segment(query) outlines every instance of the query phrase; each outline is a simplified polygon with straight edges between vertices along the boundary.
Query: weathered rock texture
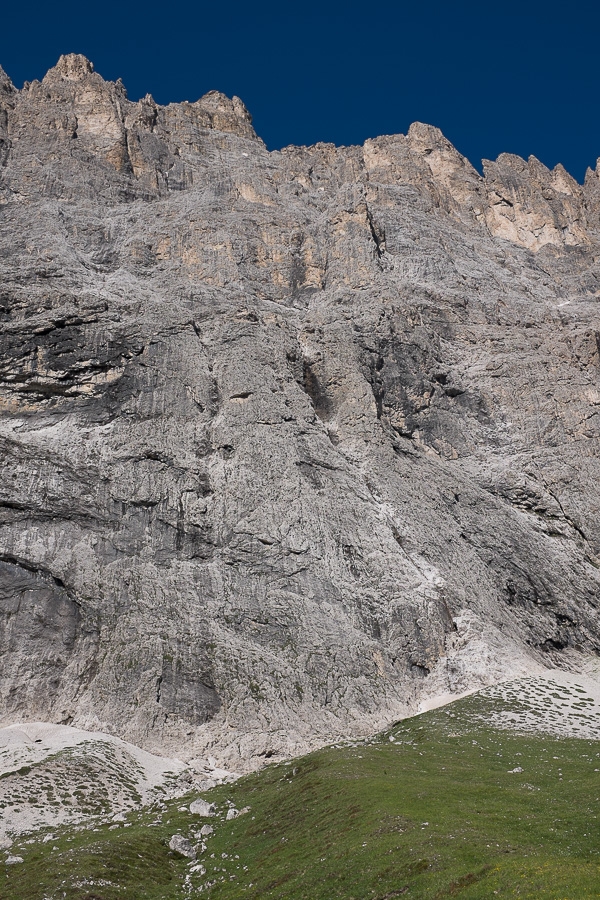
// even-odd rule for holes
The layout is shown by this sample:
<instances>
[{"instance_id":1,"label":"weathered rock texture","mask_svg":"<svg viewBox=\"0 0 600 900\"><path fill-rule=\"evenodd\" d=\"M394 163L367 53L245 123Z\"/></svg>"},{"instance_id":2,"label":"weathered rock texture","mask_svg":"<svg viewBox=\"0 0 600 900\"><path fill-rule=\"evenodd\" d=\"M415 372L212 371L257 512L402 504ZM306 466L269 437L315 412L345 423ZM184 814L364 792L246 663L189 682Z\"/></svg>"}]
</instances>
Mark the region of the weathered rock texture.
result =
<instances>
[{"instance_id":1,"label":"weathered rock texture","mask_svg":"<svg viewBox=\"0 0 600 900\"><path fill-rule=\"evenodd\" d=\"M600 172L590 172L581 187L560 166L551 172L536 160L503 155L480 176L435 128L415 123L408 133L341 148L326 144L268 153L241 101L212 92L195 102L159 107L150 96L131 103L121 83L106 83L83 57L73 55L18 92L0 69L0 512L0 704L3 720L42 719L110 730L149 747L168 747L244 761L297 750L340 734L358 734L415 709L422 698L437 692L457 692L542 664L575 668L600 651L600 448Z\"/></svg>"}]
</instances>

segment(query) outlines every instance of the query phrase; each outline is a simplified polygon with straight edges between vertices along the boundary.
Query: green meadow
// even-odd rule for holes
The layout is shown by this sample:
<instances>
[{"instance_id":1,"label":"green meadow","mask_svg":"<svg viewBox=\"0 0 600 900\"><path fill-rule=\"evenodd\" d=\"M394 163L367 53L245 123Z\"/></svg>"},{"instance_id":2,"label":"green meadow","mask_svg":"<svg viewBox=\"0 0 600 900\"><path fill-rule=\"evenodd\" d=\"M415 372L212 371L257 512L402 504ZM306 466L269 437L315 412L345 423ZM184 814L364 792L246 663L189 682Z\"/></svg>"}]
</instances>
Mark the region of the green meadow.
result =
<instances>
[{"instance_id":1,"label":"green meadow","mask_svg":"<svg viewBox=\"0 0 600 900\"><path fill-rule=\"evenodd\" d=\"M404 721L370 740L329 747L288 763L272 765L255 774L201 795L216 804L218 814L207 820L189 813L189 803L197 794L132 814L117 827L95 821L84 829L68 828L23 837L11 850L25 861L0 869L0 896L6 900L174 900L193 896L221 900L284 898L303 900L387 900L391 898L485 900L520 897L541 900L583 900L600 897L600 742L494 729L487 724L494 701L477 695ZM215 829L194 862L169 850L169 838L177 832L199 844L199 828L208 823ZM225 815L230 805L251 810L227 822Z\"/></svg>"}]
</instances>

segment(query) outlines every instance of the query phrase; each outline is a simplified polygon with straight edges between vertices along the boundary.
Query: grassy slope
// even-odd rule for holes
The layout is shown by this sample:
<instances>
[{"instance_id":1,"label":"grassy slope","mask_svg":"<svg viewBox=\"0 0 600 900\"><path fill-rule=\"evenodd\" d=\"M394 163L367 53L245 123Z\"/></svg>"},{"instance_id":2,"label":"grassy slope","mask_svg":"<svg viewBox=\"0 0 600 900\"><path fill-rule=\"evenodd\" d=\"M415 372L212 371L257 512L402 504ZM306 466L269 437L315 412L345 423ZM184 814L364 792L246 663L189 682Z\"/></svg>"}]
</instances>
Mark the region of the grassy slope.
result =
<instances>
[{"instance_id":1,"label":"grassy slope","mask_svg":"<svg viewBox=\"0 0 600 900\"><path fill-rule=\"evenodd\" d=\"M179 808L182 800L167 805L160 825L148 825L158 817L147 812L131 816L128 828L55 832L57 840L21 844L13 848L26 862L0 870L0 897L7 900L171 900L192 895L203 884L202 896L214 900L280 898L379 900L386 898L534 898L541 900L582 900L600 897L600 844L598 826L600 797L600 742L519 735L480 726L476 716L486 716L486 700L471 698L406 721L370 742L320 751L289 764L275 766L209 793L223 814L229 799L239 808L249 805L252 812L226 823L222 815L209 820L216 830L200 858L207 872L190 874L190 861L175 857L166 846L172 833L189 834L204 822Z\"/></svg>"}]
</instances>

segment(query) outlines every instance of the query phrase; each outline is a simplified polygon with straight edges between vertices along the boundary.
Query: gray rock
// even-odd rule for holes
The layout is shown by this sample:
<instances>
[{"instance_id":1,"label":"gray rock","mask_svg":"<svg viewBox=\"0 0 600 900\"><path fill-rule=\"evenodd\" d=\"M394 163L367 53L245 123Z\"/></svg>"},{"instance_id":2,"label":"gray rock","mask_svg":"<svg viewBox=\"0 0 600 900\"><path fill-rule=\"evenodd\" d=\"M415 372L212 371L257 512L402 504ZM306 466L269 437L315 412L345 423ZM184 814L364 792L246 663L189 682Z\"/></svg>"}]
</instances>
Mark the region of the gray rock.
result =
<instances>
[{"instance_id":1,"label":"gray rock","mask_svg":"<svg viewBox=\"0 0 600 900\"><path fill-rule=\"evenodd\" d=\"M190 859L196 859L196 852L193 846L189 840L180 834L174 834L169 841L169 847L172 851Z\"/></svg>"},{"instance_id":2,"label":"gray rock","mask_svg":"<svg viewBox=\"0 0 600 900\"><path fill-rule=\"evenodd\" d=\"M213 832L214 831L213 827L207 824L207 825L202 826L200 830L200 834L204 837L210 836Z\"/></svg>"},{"instance_id":3,"label":"gray rock","mask_svg":"<svg viewBox=\"0 0 600 900\"><path fill-rule=\"evenodd\" d=\"M214 779L203 779L196 782L195 787L200 790L205 791L211 789L221 782L220 780Z\"/></svg>"},{"instance_id":4,"label":"gray rock","mask_svg":"<svg viewBox=\"0 0 600 900\"><path fill-rule=\"evenodd\" d=\"M24 859L22 857L15 855L9 855L5 860L5 865L11 865L23 863Z\"/></svg>"},{"instance_id":5,"label":"gray rock","mask_svg":"<svg viewBox=\"0 0 600 900\"><path fill-rule=\"evenodd\" d=\"M323 144L267 152L241 100L213 92L195 102L160 106L149 96L131 103L122 84L105 82L84 57L71 55L19 91L0 73L0 654L0 713L7 718L89 723L147 746L218 757L220 764L238 771L346 735L361 736L415 710L431 694L457 693L538 667L578 668L600 648L600 465L598 456L600 389L600 169L589 171L582 187L563 170L504 154L480 175L435 128L417 123L406 134L376 138L357 148Z\"/></svg>"},{"instance_id":6,"label":"gray rock","mask_svg":"<svg viewBox=\"0 0 600 900\"><path fill-rule=\"evenodd\" d=\"M226 821L228 821L237 818L239 814L239 812L236 808L232 807L232 808L228 809L226 816Z\"/></svg>"},{"instance_id":7,"label":"gray rock","mask_svg":"<svg viewBox=\"0 0 600 900\"><path fill-rule=\"evenodd\" d=\"M198 798L191 803L189 809L192 814L208 817L215 815L215 805L200 798Z\"/></svg>"}]
</instances>

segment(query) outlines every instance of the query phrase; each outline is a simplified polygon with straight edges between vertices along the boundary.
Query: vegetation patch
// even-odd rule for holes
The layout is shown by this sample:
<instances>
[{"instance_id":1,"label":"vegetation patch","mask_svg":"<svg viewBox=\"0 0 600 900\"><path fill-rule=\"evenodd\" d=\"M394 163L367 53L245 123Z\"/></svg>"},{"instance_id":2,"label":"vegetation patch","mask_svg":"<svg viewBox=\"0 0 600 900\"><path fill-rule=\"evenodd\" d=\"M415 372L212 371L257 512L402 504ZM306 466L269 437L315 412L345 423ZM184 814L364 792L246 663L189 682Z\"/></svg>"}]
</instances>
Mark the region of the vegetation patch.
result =
<instances>
[{"instance_id":1,"label":"vegetation patch","mask_svg":"<svg viewBox=\"0 0 600 900\"><path fill-rule=\"evenodd\" d=\"M598 900L600 893L600 846L597 839L600 804L600 743L595 740L514 731L487 726L501 707L502 699L484 693L403 722L372 739L324 749L294 762L274 764L231 785L222 785L201 795L216 805L216 816L204 819L188 812L194 794L132 813L122 823L91 821L86 828L62 828L49 841L43 833L22 837L9 851L24 861L0 869L0 898L11 900L173 900L199 896L211 900L389 900L393 898L483 900L518 897L539 900ZM197 858L187 860L169 849L169 841L177 833L192 842ZM200 833L207 823L214 833Z\"/></svg>"}]
</instances>

